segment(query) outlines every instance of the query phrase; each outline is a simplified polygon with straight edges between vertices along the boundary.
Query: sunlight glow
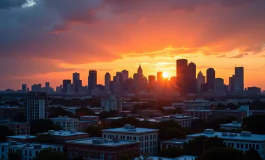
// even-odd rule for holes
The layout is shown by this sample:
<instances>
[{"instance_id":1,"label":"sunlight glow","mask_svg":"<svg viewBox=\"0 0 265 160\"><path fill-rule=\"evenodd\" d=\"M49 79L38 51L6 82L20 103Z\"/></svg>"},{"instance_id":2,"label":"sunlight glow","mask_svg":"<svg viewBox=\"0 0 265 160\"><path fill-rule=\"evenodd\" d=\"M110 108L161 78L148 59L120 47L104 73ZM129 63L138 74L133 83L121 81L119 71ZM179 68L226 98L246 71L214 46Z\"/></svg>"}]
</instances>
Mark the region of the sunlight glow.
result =
<instances>
[{"instance_id":1,"label":"sunlight glow","mask_svg":"<svg viewBox=\"0 0 265 160\"><path fill-rule=\"evenodd\" d=\"M164 72L163 74L163 78L169 78L169 76L167 72Z\"/></svg>"}]
</instances>

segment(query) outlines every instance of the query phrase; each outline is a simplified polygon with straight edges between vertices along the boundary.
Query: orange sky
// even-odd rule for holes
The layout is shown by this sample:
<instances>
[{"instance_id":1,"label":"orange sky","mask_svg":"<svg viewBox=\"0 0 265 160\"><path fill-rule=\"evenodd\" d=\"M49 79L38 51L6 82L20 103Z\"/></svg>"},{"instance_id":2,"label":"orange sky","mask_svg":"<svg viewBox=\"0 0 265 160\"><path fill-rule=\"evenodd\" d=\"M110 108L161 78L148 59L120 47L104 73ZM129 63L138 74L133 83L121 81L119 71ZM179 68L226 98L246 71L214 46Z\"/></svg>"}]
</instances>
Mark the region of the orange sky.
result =
<instances>
[{"instance_id":1,"label":"orange sky","mask_svg":"<svg viewBox=\"0 0 265 160\"><path fill-rule=\"evenodd\" d=\"M175 76L176 59L185 58L197 64L197 72L202 71L204 75L207 68L212 67L216 69L216 77L222 77L228 84L228 77L233 74L235 66L245 66L245 87L254 86L265 88L265 77L263 73L265 68L265 9L264 11L265 1L261 0L246 1L216 0L191 0L187 1L157 0L137 0L133 1L127 0L81 0L77 3L70 0L60 0L54 1L41 0L32 7L14 7L15 5L0 8L0 34L0 57L0 89L11 88L20 89L23 82L30 85L47 81L54 87L62 83L62 79L72 79L72 72L80 72L83 84L87 84L88 69L98 69L98 83L103 83L105 73L110 72L112 76L118 71L125 69L129 70L130 76L137 71L138 65L141 64L145 75L155 74L159 71L168 72L170 76Z\"/></svg>"}]
</instances>

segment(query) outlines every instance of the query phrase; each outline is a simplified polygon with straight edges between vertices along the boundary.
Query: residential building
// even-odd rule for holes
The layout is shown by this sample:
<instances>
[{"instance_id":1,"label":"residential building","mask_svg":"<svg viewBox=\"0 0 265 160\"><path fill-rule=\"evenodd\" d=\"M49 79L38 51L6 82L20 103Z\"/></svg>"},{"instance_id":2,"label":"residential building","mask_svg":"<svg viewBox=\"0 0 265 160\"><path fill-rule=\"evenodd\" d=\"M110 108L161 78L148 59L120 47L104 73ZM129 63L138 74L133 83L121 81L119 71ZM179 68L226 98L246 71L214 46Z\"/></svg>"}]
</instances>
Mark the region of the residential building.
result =
<instances>
[{"instance_id":1,"label":"residential building","mask_svg":"<svg viewBox=\"0 0 265 160\"><path fill-rule=\"evenodd\" d=\"M170 115L159 117L154 118L157 120L164 121L174 120L174 121L178 122L179 125L183 127L190 127L192 122L197 119L199 118L196 117L188 116L181 114L178 114L174 115Z\"/></svg>"},{"instance_id":2,"label":"residential building","mask_svg":"<svg viewBox=\"0 0 265 160\"><path fill-rule=\"evenodd\" d=\"M128 124L121 128L116 128L104 129L102 130L102 134L103 138L117 138L121 140L128 140L139 141L141 142L140 147L141 153L146 154L150 154L152 155L157 153L158 145L158 129L142 128L136 128L133 126L129 124Z\"/></svg>"},{"instance_id":3,"label":"residential building","mask_svg":"<svg viewBox=\"0 0 265 160\"><path fill-rule=\"evenodd\" d=\"M86 132L82 132L70 131L65 131L61 130L59 131L49 130L48 132L40 133L37 134L37 136L45 135L49 135L53 137L55 141L55 142L60 143L64 143L66 141L70 140L81 139L88 138L89 136Z\"/></svg>"},{"instance_id":4,"label":"residential building","mask_svg":"<svg viewBox=\"0 0 265 160\"><path fill-rule=\"evenodd\" d=\"M265 110L251 110L250 113L251 111L251 115L265 115Z\"/></svg>"},{"instance_id":5,"label":"residential building","mask_svg":"<svg viewBox=\"0 0 265 160\"><path fill-rule=\"evenodd\" d=\"M0 125L2 126L6 126L8 128L16 135L29 135L30 133L30 123L26 122L22 122L8 121L0 121Z\"/></svg>"},{"instance_id":6,"label":"residential building","mask_svg":"<svg viewBox=\"0 0 265 160\"><path fill-rule=\"evenodd\" d=\"M46 93L44 92L28 92L27 99L26 113L27 117L27 122L29 122L35 120L42 119L46 119L48 116L47 110L47 106L48 102Z\"/></svg>"},{"instance_id":7,"label":"residential building","mask_svg":"<svg viewBox=\"0 0 265 160\"><path fill-rule=\"evenodd\" d=\"M242 129L242 123L238 123L237 121L233 121L232 123L222 124L220 126L221 129L229 131L234 131Z\"/></svg>"},{"instance_id":8,"label":"residential building","mask_svg":"<svg viewBox=\"0 0 265 160\"><path fill-rule=\"evenodd\" d=\"M0 106L0 120L8 120L6 119L14 120L15 116L19 114L25 114L25 109L24 107L12 106L6 105L2 105L4 106Z\"/></svg>"},{"instance_id":9,"label":"residential building","mask_svg":"<svg viewBox=\"0 0 265 160\"><path fill-rule=\"evenodd\" d=\"M79 121L78 124L78 131L87 131L85 130L89 127L97 127L99 123L99 121Z\"/></svg>"},{"instance_id":10,"label":"residential building","mask_svg":"<svg viewBox=\"0 0 265 160\"><path fill-rule=\"evenodd\" d=\"M172 139L171 140L167 140L163 141L160 142L160 149L161 151L167 149L174 147L175 148L182 148L184 143L186 140Z\"/></svg>"},{"instance_id":11,"label":"residential building","mask_svg":"<svg viewBox=\"0 0 265 160\"><path fill-rule=\"evenodd\" d=\"M44 144L34 143L21 143L13 141L8 142L0 143L0 156L1 160L7 160L9 159L8 156L10 152L17 152L21 154L21 160L31 160L35 158L40 152L41 151L45 149L51 149L54 151L62 152L63 150L63 146L57 145Z\"/></svg>"},{"instance_id":12,"label":"residential building","mask_svg":"<svg viewBox=\"0 0 265 160\"><path fill-rule=\"evenodd\" d=\"M77 132L78 128L78 124L79 122L78 118L70 118L66 116L62 117L64 116L59 116L56 118L50 118L51 121L56 125L61 126L62 129L68 131L72 130L76 130Z\"/></svg>"},{"instance_id":13,"label":"residential building","mask_svg":"<svg viewBox=\"0 0 265 160\"><path fill-rule=\"evenodd\" d=\"M25 135L17 135L11 136L7 136L6 139L7 142L12 141L20 142L25 143L30 143L35 141L36 140L36 136L31 135L27 134L28 135L23 134Z\"/></svg>"},{"instance_id":14,"label":"residential building","mask_svg":"<svg viewBox=\"0 0 265 160\"><path fill-rule=\"evenodd\" d=\"M195 134L191 134L186 136L187 140L188 141L192 140L197 137L201 136L210 137L217 137L223 139L224 143L229 147L245 152L252 148L259 152L260 155L263 160L265 157L265 151L264 153L265 147L265 135L257 134L253 134L249 132L245 131L243 131L240 133L219 132L216 132L212 129L206 129L204 132Z\"/></svg>"},{"instance_id":15,"label":"residential building","mask_svg":"<svg viewBox=\"0 0 265 160\"><path fill-rule=\"evenodd\" d=\"M183 114L188 116L197 117L200 119L207 121L211 120L212 118L212 110L187 110L183 111Z\"/></svg>"},{"instance_id":16,"label":"residential building","mask_svg":"<svg viewBox=\"0 0 265 160\"><path fill-rule=\"evenodd\" d=\"M102 111L106 111L108 112L114 110L112 111L116 111L121 112L122 110L122 99L117 98L113 95L111 96L107 99L101 99L101 107Z\"/></svg>"},{"instance_id":17,"label":"residential building","mask_svg":"<svg viewBox=\"0 0 265 160\"><path fill-rule=\"evenodd\" d=\"M89 115L87 116L80 116L80 121L99 121L99 116Z\"/></svg>"},{"instance_id":18,"label":"residential building","mask_svg":"<svg viewBox=\"0 0 265 160\"><path fill-rule=\"evenodd\" d=\"M99 137L92 137L90 138L73 140L69 141L66 142L66 147L68 154L72 157L76 157L81 156L85 159L110 160L120 160L120 157L125 154L139 154L140 152L140 143L139 141L127 140L121 140L113 138L106 139Z\"/></svg>"}]
</instances>

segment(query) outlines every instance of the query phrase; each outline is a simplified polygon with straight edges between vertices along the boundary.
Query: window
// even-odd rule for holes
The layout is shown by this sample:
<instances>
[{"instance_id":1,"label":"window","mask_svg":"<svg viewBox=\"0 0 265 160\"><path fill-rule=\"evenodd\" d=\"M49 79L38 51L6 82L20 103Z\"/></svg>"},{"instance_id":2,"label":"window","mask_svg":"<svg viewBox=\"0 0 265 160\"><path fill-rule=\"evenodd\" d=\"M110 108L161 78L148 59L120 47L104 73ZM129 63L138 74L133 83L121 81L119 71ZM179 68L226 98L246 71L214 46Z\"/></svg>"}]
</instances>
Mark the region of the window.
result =
<instances>
[{"instance_id":1,"label":"window","mask_svg":"<svg viewBox=\"0 0 265 160\"><path fill-rule=\"evenodd\" d=\"M241 144L241 148L244 148L243 145L244 144Z\"/></svg>"},{"instance_id":2,"label":"window","mask_svg":"<svg viewBox=\"0 0 265 160\"><path fill-rule=\"evenodd\" d=\"M245 144L245 148L248 149L248 144Z\"/></svg>"},{"instance_id":3,"label":"window","mask_svg":"<svg viewBox=\"0 0 265 160\"><path fill-rule=\"evenodd\" d=\"M237 143L237 148L239 148L239 143Z\"/></svg>"},{"instance_id":4,"label":"window","mask_svg":"<svg viewBox=\"0 0 265 160\"><path fill-rule=\"evenodd\" d=\"M259 144L257 144L256 147L256 149L259 149Z\"/></svg>"}]
</instances>

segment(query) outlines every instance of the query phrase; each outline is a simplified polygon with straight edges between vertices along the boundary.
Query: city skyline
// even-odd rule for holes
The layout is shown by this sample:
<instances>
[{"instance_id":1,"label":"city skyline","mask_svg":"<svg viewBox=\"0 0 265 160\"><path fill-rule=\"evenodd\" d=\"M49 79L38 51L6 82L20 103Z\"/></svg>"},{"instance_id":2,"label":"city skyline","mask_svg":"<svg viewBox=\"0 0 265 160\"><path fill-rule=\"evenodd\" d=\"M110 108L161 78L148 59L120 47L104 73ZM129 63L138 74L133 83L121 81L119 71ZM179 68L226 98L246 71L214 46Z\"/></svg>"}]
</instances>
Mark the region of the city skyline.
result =
<instances>
[{"instance_id":1,"label":"city skyline","mask_svg":"<svg viewBox=\"0 0 265 160\"><path fill-rule=\"evenodd\" d=\"M84 84L87 84L87 74L90 69L97 69L98 84L104 84L104 75L106 71L112 75L124 69L128 70L131 78L140 63L144 67L144 75L156 75L157 71L167 72L170 77L175 75L175 60L184 58L197 64L197 74L200 70L205 74L205 70L210 67L215 68L216 77L224 78L226 84L234 73L233 68L242 65L245 69L245 86L257 86L265 89L265 78L263 74L265 67L265 54L264 50L265 34L265 12L264 8L265 2L261 0L253 1L204 0L190 1L168 1L152 0L134 1L126 0L122 3L118 0L80 0L80 3L75 3L71 0L60 0L56 1L42 0L32 0L27 2L24 0L0 2L0 36L0 86L1 90L8 88L20 89L23 83L30 85L49 81L52 88L62 83L61 79L71 79L72 72L79 72Z\"/></svg>"}]
</instances>

